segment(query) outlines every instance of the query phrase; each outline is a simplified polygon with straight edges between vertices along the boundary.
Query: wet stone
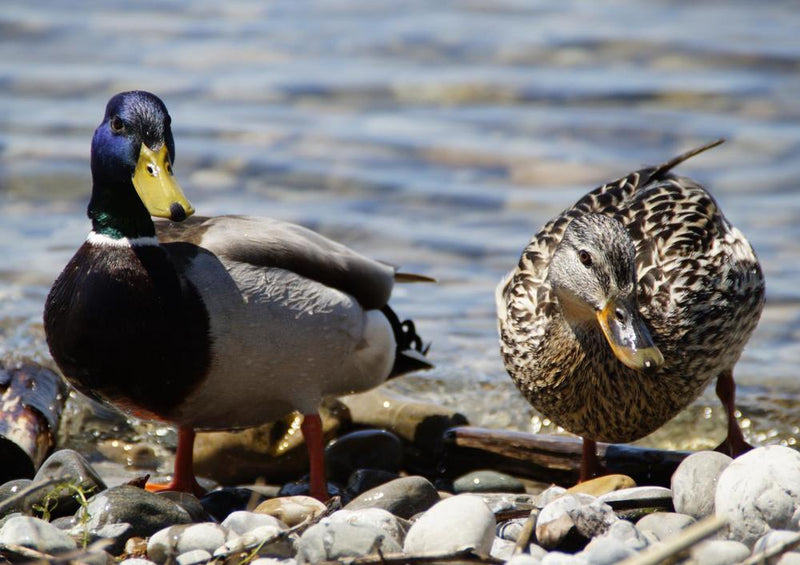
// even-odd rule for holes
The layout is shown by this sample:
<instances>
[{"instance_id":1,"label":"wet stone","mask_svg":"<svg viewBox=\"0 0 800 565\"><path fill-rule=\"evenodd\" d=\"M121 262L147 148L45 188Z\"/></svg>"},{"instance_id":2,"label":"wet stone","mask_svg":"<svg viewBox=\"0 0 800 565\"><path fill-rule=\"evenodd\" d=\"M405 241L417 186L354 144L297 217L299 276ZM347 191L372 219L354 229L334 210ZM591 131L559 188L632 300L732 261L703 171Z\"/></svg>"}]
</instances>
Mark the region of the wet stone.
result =
<instances>
[{"instance_id":1,"label":"wet stone","mask_svg":"<svg viewBox=\"0 0 800 565\"><path fill-rule=\"evenodd\" d=\"M305 496L295 496L293 497L282 497L264 501L253 510L254 513L268 515L276 518L285 524L290 527L296 526L306 520L311 520L326 511L326 506L319 501L311 497Z\"/></svg>"},{"instance_id":2,"label":"wet stone","mask_svg":"<svg viewBox=\"0 0 800 565\"><path fill-rule=\"evenodd\" d=\"M523 483L517 479L509 475L495 471L489 470L480 470L468 473L456 479L453 483L453 489L455 494L466 493L525 493L525 487Z\"/></svg>"},{"instance_id":3,"label":"wet stone","mask_svg":"<svg viewBox=\"0 0 800 565\"><path fill-rule=\"evenodd\" d=\"M104 482L82 455L72 449L61 449L50 455L42 464L33 479L32 484L40 484L52 480L69 483L82 490L87 498L102 491L107 488ZM42 504L45 496L52 497L51 517L59 517L74 514L80 505L75 496L76 492L70 488L63 488L57 491L55 484L52 489L41 490L36 504Z\"/></svg>"},{"instance_id":4,"label":"wet stone","mask_svg":"<svg viewBox=\"0 0 800 565\"><path fill-rule=\"evenodd\" d=\"M297 558L299 562L313 563L340 559L348 557L358 557L378 553L396 553L401 551L401 547L383 532L375 528L367 526L358 526L342 522L336 523L324 518L322 521L306 530L297 543Z\"/></svg>"},{"instance_id":5,"label":"wet stone","mask_svg":"<svg viewBox=\"0 0 800 565\"><path fill-rule=\"evenodd\" d=\"M331 441L325 449L325 459L328 476L332 481L342 483L346 482L352 473L359 469L375 469L397 473L402 466L403 456L403 444L399 437L389 431L376 429L368 429L348 433Z\"/></svg>"},{"instance_id":6,"label":"wet stone","mask_svg":"<svg viewBox=\"0 0 800 565\"><path fill-rule=\"evenodd\" d=\"M673 495L673 502L676 512L687 514L698 520L714 514L714 499L718 480L723 471L733 460L727 455L712 451L702 451L690 455L681 463L673 474L671 480L671 488Z\"/></svg>"},{"instance_id":7,"label":"wet stone","mask_svg":"<svg viewBox=\"0 0 800 565\"><path fill-rule=\"evenodd\" d=\"M74 538L72 539L85 540L88 545L100 540L107 540L111 542L110 545L105 546L105 550L115 555L121 554L124 549L125 544L132 535L132 525L127 522L119 523L107 524L95 530L90 530L81 524L74 524L68 533Z\"/></svg>"},{"instance_id":8,"label":"wet stone","mask_svg":"<svg viewBox=\"0 0 800 565\"><path fill-rule=\"evenodd\" d=\"M397 473L375 469L358 469L351 474L344 489L343 498L345 504L366 491L384 484L399 478Z\"/></svg>"},{"instance_id":9,"label":"wet stone","mask_svg":"<svg viewBox=\"0 0 800 565\"><path fill-rule=\"evenodd\" d=\"M439 494L431 482L421 476L410 476L397 479L363 493L351 501L345 508L349 510L356 510L373 507L382 508L401 518L408 519L418 513L426 511L439 501Z\"/></svg>"},{"instance_id":10,"label":"wet stone","mask_svg":"<svg viewBox=\"0 0 800 565\"><path fill-rule=\"evenodd\" d=\"M0 545L20 545L44 553L53 555L77 549L77 543L67 534L44 520L27 516L13 516L5 521L0 529Z\"/></svg>"},{"instance_id":11,"label":"wet stone","mask_svg":"<svg viewBox=\"0 0 800 565\"><path fill-rule=\"evenodd\" d=\"M89 517L86 526L90 532L96 532L108 524L127 523L131 525L129 536L147 537L170 525L191 523L191 516L182 508L168 499L132 486L124 485L108 489L89 499L87 510ZM76 524L80 525L84 510L80 509L76 514Z\"/></svg>"},{"instance_id":12,"label":"wet stone","mask_svg":"<svg viewBox=\"0 0 800 565\"><path fill-rule=\"evenodd\" d=\"M15 479L0 485L0 503L3 503L23 490L32 484L31 479ZM32 504L36 503L35 499L31 501L29 496L24 499L19 501L12 506L6 509L5 514L13 512L27 512L30 508Z\"/></svg>"},{"instance_id":13,"label":"wet stone","mask_svg":"<svg viewBox=\"0 0 800 565\"><path fill-rule=\"evenodd\" d=\"M367 526L375 528L383 532L389 537L396 542L399 547L402 547L406 534L410 528L410 524L387 511L379 508L366 508L359 510L340 510L332 514L329 518L331 522L340 522L358 526Z\"/></svg>"},{"instance_id":14,"label":"wet stone","mask_svg":"<svg viewBox=\"0 0 800 565\"><path fill-rule=\"evenodd\" d=\"M768 446L755 449L735 459L721 474L718 481L715 502L716 513L729 519L729 538L752 546L758 538L772 530L798 530L800 518L800 453L790 448L781 446Z\"/></svg>"},{"instance_id":15,"label":"wet stone","mask_svg":"<svg viewBox=\"0 0 800 565\"><path fill-rule=\"evenodd\" d=\"M690 549L690 558L686 565L732 565L741 562L750 555L750 551L748 547L740 542L732 540L709 540L701 543Z\"/></svg>"},{"instance_id":16,"label":"wet stone","mask_svg":"<svg viewBox=\"0 0 800 565\"><path fill-rule=\"evenodd\" d=\"M405 538L404 551L410 554L445 553L471 548L476 552L483 555L489 554L493 543L496 524L493 512L479 497L470 495L457 495L438 502L413 523Z\"/></svg>"},{"instance_id":17,"label":"wet stone","mask_svg":"<svg viewBox=\"0 0 800 565\"><path fill-rule=\"evenodd\" d=\"M217 548L225 544L228 538L228 530L220 525L212 523L195 524L172 526L158 531L150 537L147 546L147 557L157 563L164 563L170 558L195 550L202 550L208 553L210 557Z\"/></svg>"},{"instance_id":18,"label":"wet stone","mask_svg":"<svg viewBox=\"0 0 800 565\"><path fill-rule=\"evenodd\" d=\"M235 511L244 510L253 504L257 504L267 499L264 495L248 488L242 487L222 487L224 488L207 493L200 501L207 514L217 520L222 521L231 513Z\"/></svg>"},{"instance_id":19,"label":"wet stone","mask_svg":"<svg viewBox=\"0 0 800 565\"><path fill-rule=\"evenodd\" d=\"M200 500L192 494L184 492L174 491L159 492L158 495L175 503L186 511L190 515L192 522L203 522L209 520L209 516L205 510Z\"/></svg>"}]
</instances>

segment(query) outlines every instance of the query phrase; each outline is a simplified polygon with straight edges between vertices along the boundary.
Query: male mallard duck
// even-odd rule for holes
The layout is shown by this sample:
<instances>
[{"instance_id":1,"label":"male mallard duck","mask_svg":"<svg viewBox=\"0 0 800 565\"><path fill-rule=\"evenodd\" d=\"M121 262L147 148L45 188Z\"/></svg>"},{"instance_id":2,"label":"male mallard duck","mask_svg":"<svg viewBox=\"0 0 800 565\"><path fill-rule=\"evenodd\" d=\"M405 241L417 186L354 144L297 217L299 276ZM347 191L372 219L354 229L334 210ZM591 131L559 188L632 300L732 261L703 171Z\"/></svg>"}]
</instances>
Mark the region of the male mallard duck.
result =
<instances>
[{"instance_id":1,"label":"male mallard duck","mask_svg":"<svg viewBox=\"0 0 800 565\"><path fill-rule=\"evenodd\" d=\"M107 104L104 119L93 136L91 158L93 189L88 211L94 229L54 283L46 302L43 321L51 354L67 379L78 389L108 401L137 416L174 423L180 428L173 480L168 489L198 491L192 467L192 449L195 429L236 429L276 420L295 409L305 414L301 429L309 448L312 496L327 498L318 407L323 397L366 390L399 373L430 367L410 321L401 324L387 304L395 279L419 280L425 277L397 274L393 268L370 259L302 227L272 219L238 216L191 219L178 224L162 221L154 225L150 215L181 222L194 212L173 176L174 144L168 111L158 96L135 90L115 95Z\"/></svg>"},{"instance_id":2,"label":"male mallard duck","mask_svg":"<svg viewBox=\"0 0 800 565\"><path fill-rule=\"evenodd\" d=\"M506 369L521 392L537 410L563 428L584 438L581 480L598 472L595 441L630 442L651 433L697 398L712 378L717 376L717 392L728 414L728 437L722 447L733 455L748 449L734 416L735 386L731 372L761 315L764 303L764 278L754 251L741 232L728 222L710 194L694 180L673 175L670 170L685 160L722 142L721 140L683 154L660 166L642 169L593 190L542 228L523 251L518 266L501 281L496 292L501 348Z\"/></svg>"}]
</instances>

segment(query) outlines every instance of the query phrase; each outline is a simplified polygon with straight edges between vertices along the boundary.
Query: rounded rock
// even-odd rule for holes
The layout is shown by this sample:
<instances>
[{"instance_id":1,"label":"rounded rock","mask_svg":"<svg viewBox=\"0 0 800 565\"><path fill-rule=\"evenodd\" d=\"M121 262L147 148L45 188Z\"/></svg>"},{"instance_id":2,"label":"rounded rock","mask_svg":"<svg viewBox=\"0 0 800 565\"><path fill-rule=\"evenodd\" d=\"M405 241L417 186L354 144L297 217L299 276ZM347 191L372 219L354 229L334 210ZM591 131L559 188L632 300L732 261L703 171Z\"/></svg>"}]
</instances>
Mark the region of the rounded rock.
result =
<instances>
[{"instance_id":1,"label":"rounded rock","mask_svg":"<svg viewBox=\"0 0 800 565\"><path fill-rule=\"evenodd\" d=\"M345 503L365 492L399 478L399 474L377 469L358 469L351 474L348 480L344 490Z\"/></svg>"},{"instance_id":2,"label":"rounded rock","mask_svg":"<svg viewBox=\"0 0 800 565\"><path fill-rule=\"evenodd\" d=\"M665 512L655 512L640 519L636 524L636 528L643 532L648 531L653 533L659 541L662 541L686 528L695 522L695 519L685 514Z\"/></svg>"},{"instance_id":3,"label":"rounded rock","mask_svg":"<svg viewBox=\"0 0 800 565\"><path fill-rule=\"evenodd\" d=\"M581 536L588 539L605 533L612 524L618 519L609 505L590 495L578 493L571 495L564 495L554 500L542 509L538 517L536 525L536 536L542 546L550 549L561 546L573 529Z\"/></svg>"},{"instance_id":4,"label":"rounded rock","mask_svg":"<svg viewBox=\"0 0 800 565\"><path fill-rule=\"evenodd\" d=\"M783 554L777 562L776 565L800 565L800 553L791 552Z\"/></svg>"},{"instance_id":5,"label":"rounded rock","mask_svg":"<svg viewBox=\"0 0 800 565\"><path fill-rule=\"evenodd\" d=\"M228 536L227 529L217 524L208 523L172 526L161 530L152 535L147 545L147 557L157 563L164 563L168 558L181 555L196 550L202 550L208 553L210 557L217 548L225 544Z\"/></svg>"},{"instance_id":6,"label":"rounded rock","mask_svg":"<svg viewBox=\"0 0 800 565\"><path fill-rule=\"evenodd\" d=\"M640 551L647 547L650 543L646 535L642 532L633 524L626 520L619 520L611 524L604 536L610 538L614 539L623 543L635 551Z\"/></svg>"},{"instance_id":7,"label":"rounded rock","mask_svg":"<svg viewBox=\"0 0 800 565\"><path fill-rule=\"evenodd\" d=\"M64 532L47 522L38 518L26 516L12 516L5 521L0 529L0 545L18 545L44 553L51 554L57 554L77 549L77 543Z\"/></svg>"},{"instance_id":8,"label":"rounded rock","mask_svg":"<svg viewBox=\"0 0 800 565\"><path fill-rule=\"evenodd\" d=\"M272 516L276 518L289 527L293 527L303 522L314 518L325 512L326 506L319 501L311 497L299 495L298 496L282 497L267 500L258 505L253 511L254 513Z\"/></svg>"},{"instance_id":9,"label":"rounded rock","mask_svg":"<svg viewBox=\"0 0 800 565\"><path fill-rule=\"evenodd\" d=\"M755 449L735 459L722 473L719 478L715 498L715 511L729 520L729 538L740 541L751 547L759 537L774 529L797 530L800 517L800 453L790 448L781 446L768 446Z\"/></svg>"},{"instance_id":10,"label":"rounded rock","mask_svg":"<svg viewBox=\"0 0 800 565\"><path fill-rule=\"evenodd\" d=\"M411 554L455 552L469 548L482 555L488 555L492 546L496 524L494 514L480 498L472 495L458 495L438 502L413 523L405 538L404 551Z\"/></svg>"},{"instance_id":11,"label":"rounded rock","mask_svg":"<svg viewBox=\"0 0 800 565\"><path fill-rule=\"evenodd\" d=\"M380 530L372 527L332 522L327 518L305 531L297 543L297 559L301 562L314 563L322 561L336 560L348 557L360 557L373 554L379 551L384 554L389 553L397 553L402 550L393 540Z\"/></svg>"},{"instance_id":12,"label":"rounded rock","mask_svg":"<svg viewBox=\"0 0 800 565\"><path fill-rule=\"evenodd\" d=\"M259 553L277 557L287 558L295 555L294 544L298 537L295 533L287 533L285 528L272 525L263 525L229 539L225 544L217 548L214 552L215 557L231 553L247 551L260 546Z\"/></svg>"},{"instance_id":13,"label":"rounded rock","mask_svg":"<svg viewBox=\"0 0 800 565\"><path fill-rule=\"evenodd\" d=\"M147 559L141 558L128 558L121 561L118 565L156 565L155 563Z\"/></svg>"},{"instance_id":14,"label":"rounded rock","mask_svg":"<svg viewBox=\"0 0 800 565\"><path fill-rule=\"evenodd\" d=\"M701 451L690 455L682 461L671 477L671 486L674 507L677 512L689 515L698 520L714 514L714 497L720 475L729 466L733 459L722 453L711 451Z\"/></svg>"},{"instance_id":15,"label":"rounded rock","mask_svg":"<svg viewBox=\"0 0 800 565\"><path fill-rule=\"evenodd\" d=\"M622 541L610 537L604 536L593 539L578 556L584 558L591 565L611 565L621 562L636 554L635 550L630 547Z\"/></svg>"},{"instance_id":16,"label":"rounded rock","mask_svg":"<svg viewBox=\"0 0 800 565\"><path fill-rule=\"evenodd\" d=\"M766 534L757 540L752 551L753 555L760 553L779 545L794 541L798 534L797 532L782 530L775 530ZM775 565L778 561L780 557L776 556L766 561L766 565ZM796 547L788 553L798 552Z\"/></svg>"},{"instance_id":17,"label":"rounded rock","mask_svg":"<svg viewBox=\"0 0 800 565\"><path fill-rule=\"evenodd\" d=\"M232 513L222 522L221 526L230 532L237 535L242 535L256 528L264 526L271 526L276 529L283 530L288 529L287 525L277 518L271 515L260 513L245 511L237 511Z\"/></svg>"},{"instance_id":18,"label":"rounded rock","mask_svg":"<svg viewBox=\"0 0 800 565\"><path fill-rule=\"evenodd\" d=\"M490 551L490 557L504 561L508 561L513 555L516 545L514 542L497 537L495 537Z\"/></svg>"},{"instance_id":19,"label":"rounded rock","mask_svg":"<svg viewBox=\"0 0 800 565\"><path fill-rule=\"evenodd\" d=\"M381 508L367 508L360 510L340 510L332 514L329 518L331 522L338 522L347 523L358 526L368 526L379 529L396 542L402 548L410 524L391 513Z\"/></svg>"},{"instance_id":20,"label":"rounded rock","mask_svg":"<svg viewBox=\"0 0 800 565\"><path fill-rule=\"evenodd\" d=\"M690 558L686 565L732 565L741 562L750 555L750 551L748 547L740 542L732 540L708 540L694 546L690 551Z\"/></svg>"},{"instance_id":21,"label":"rounded rock","mask_svg":"<svg viewBox=\"0 0 800 565\"><path fill-rule=\"evenodd\" d=\"M250 565L298 565L297 561L293 558L285 559L280 559L268 557L260 557L250 562Z\"/></svg>"},{"instance_id":22,"label":"rounded rock","mask_svg":"<svg viewBox=\"0 0 800 565\"><path fill-rule=\"evenodd\" d=\"M453 490L455 494L468 493L525 493L525 486L521 481L509 475L491 470L478 470L466 474L456 479L453 483Z\"/></svg>"},{"instance_id":23,"label":"rounded rock","mask_svg":"<svg viewBox=\"0 0 800 565\"><path fill-rule=\"evenodd\" d=\"M330 480L343 483L347 481L351 474L358 469L377 469L395 473L401 468L403 457L403 444L399 437L389 431L377 429L367 429L347 433L331 441L325 449L325 459L327 471Z\"/></svg>"},{"instance_id":24,"label":"rounded rock","mask_svg":"<svg viewBox=\"0 0 800 565\"><path fill-rule=\"evenodd\" d=\"M50 455L42 464L33 479L33 485L53 480L68 483L81 490L87 498L103 491L107 488L104 482L86 459L79 453L71 449L61 449ZM76 492L71 488L62 488L55 493L54 500L55 504L51 512L51 517L59 517L73 514L81 507L75 496ZM55 485L52 490L46 489L41 492L41 499L46 495L52 496L52 491L56 489Z\"/></svg>"},{"instance_id":25,"label":"rounded rock","mask_svg":"<svg viewBox=\"0 0 800 565\"><path fill-rule=\"evenodd\" d=\"M384 509L401 518L408 519L417 514L426 511L440 500L438 492L432 483L423 477L419 476L408 476L387 483L363 493L351 501L345 508L349 510L356 510L374 507Z\"/></svg>"},{"instance_id":26,"label":"rounded rock","mask_svg":"<svg viewBox=\"0 0 800 565\"><path fill-rule=\"evenodd\" d=\"M541 559L541 565L590 565L586 559L580 556L556 551L551 551Z\"/></svg>"},{"instance_id":27,"label":"rounded rock","mask_svg":"<svg viewBox=\"0 0 800 565\"><path fill-rule=\"evenodd\" d=\"M542 556L537 556L530 554L525 553L521 553L512 556L506 563L506 565L540 565L542 560Z\"/></svg>"},{"instance_id":28,"label":"rounded rock","mask_svg":"<svg viewBox=\"0 0 800 565\"><path fill-rule=\"evenodd\" d=\"M200 549L194 549L181 554L175 559L177 565L194 565L208 561L212 556L208 551Z\"/></svg>"}]
</instances>

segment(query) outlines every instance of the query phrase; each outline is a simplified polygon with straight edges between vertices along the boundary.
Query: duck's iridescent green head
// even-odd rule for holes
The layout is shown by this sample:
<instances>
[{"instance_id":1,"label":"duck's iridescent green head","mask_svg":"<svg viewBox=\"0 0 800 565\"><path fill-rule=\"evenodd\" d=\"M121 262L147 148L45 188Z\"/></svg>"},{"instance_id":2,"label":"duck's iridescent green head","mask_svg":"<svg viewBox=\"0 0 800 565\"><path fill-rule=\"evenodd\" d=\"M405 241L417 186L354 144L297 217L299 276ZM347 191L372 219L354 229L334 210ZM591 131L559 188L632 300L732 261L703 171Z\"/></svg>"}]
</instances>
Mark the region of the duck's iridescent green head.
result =
<instances>
[{"instance_id":1,"label":"duck's iridescent green head","mask_svg":"<svg viewBox=\"0 0 800 565\"><path fill-rule=\"evenodd\" d=\"M118 94L108 102L103 120L96 130L92 142L91 164L93 179L93 190L88 212L96 232L115 237L135 237L152 236L154 232L151 215L180 221L195 212L174 177L172 167L175 155L174 141L170 126L171 119L163 102L153 94L142 91L131 91Z\"/></svg>"},{"instance_id":2,"label":"duck's iridescent green head","mask_svg":"<svg viewBox=\"0 0 800 565\"><path fill-rule=\"evenodd\" d=\"M551 260L548 277L559 301L563 315L568 321L576 323L597 323L616 357L627 366L636 370L651 370L663 365L663 355L655 345L639 310L638 304L634 246L630 237L620 222L608 216L597 214L590 214L575 219L569 225Z\"/></svg>"}]
</instances>

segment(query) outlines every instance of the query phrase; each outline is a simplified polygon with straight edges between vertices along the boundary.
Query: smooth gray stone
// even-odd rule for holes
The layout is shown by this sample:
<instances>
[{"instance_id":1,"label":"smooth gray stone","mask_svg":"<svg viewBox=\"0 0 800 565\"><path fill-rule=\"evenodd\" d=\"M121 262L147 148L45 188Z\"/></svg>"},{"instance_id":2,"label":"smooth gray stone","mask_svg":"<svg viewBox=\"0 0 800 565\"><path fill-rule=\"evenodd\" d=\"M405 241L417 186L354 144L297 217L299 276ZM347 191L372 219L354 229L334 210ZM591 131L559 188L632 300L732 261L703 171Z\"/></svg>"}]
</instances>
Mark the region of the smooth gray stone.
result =
<instances>
[{"instance_id":1,"label":"smooth gray stone","mask_svg":"<svg viewBox=\"0 0 800 565\"><path fill-rule=\"evenodd\" d=\"M536 498L536 505L538 508L542 508L557 498L566 493L566 488L557 485L553 485L541 492Z\"/></svg>"},{"instance_id":2,"label":"smooth gray stone","mask_svg":"<svg viewBox=\"0 0 800 565\"><path fill-rule=\"evenodd\" d=\"M668 500L672 499L673 493L669 488L654 486L640 486L612 491L599 496L600 500L607 503L624 500L640 500L645 499Z\"/></svg>"},{"instance_id":3,"label":"smooth gray stone","mask_svg":"<svg viewBox=\"0 0 800 565\"><path fill-rule=\"evenodd\" d=\"M657 512L648 515L640 519L636 524L637 529L641 531L650 531L656 536L658 540L662 541L686 528L695 522L695 519L690 516L684 514L664 512Z\"/></svg>"},{"instance_id":4,"label":"smooth gray stone","mask_svg":"<svg viewBox=\"0 0 800 565\"><path fill-rule=\"evenodd\" d=\"M108 487L84 457L79 453L70 449L61 449L50 455L42 464L33 479L32 484L39 484L53 479L74 484L84 492L87 498L102 492ZM55 499L55 504L51 512L51 517L59 517L74 514L80 505L72 489L61 489ZM50 489L41 492L37 502L40 504Z\"/></svg>"},{"instance_id":5,"label":"smooth gray stone","mask_svg":"<svg viewBox=\"0 0 800 565\"><path fill-rule=\"evenodd\" d=\"M582 537L588 539L605 533L611 525L618 520L611 507L593 496L581 493L564 495L554 500L542 509L537 520L536 529L536 536L541 546L547 549L552 549L560 546L568 537L573 529Z\"/></svg>"},{"instance_id":6,"label":"smooth gray stone","mask_svg":"<svg viewBox=\"0 0 800 565\"><path fill-rule=\"evenodd\" d=\"M87 511L89 516L86 526L90 532L96 532L108 524L127 523L132 525L127 537L148 537L160 530L171 525L190 523L192 518L183 508L166 498L132 486L123 485L108 489L89 499ZM82 527L81 521L84 509L79 509L75 516L77 529Z\"/></svg>"},{"instance_id":7,"label":"smooth gray stone","mask_svg":"<svg viewBox=\"0 0 800 565\"><path fill-rule=\"evenodd\" d=\"M156 565L151 561L147 559L141 558L129 558L121 561L118 565Z\"/></svg>"},{"instance_id":8,"label":"smooth gray stone","mask_svg":"<svg viewBox=\"0 0 800 565\"><path fill-rule=\"evenodd\" d=\"M31 479L15 479L0 485L0 503L4 502L32 484ZM37 502L37 499L31 500L32 497L26 497L15 504L7 508L4 513L18 512L27 513L30 509L32 504Z\"/></svg>"},{"instance_id":9,"label":"smooth gray stone","mask_svg":"<svg viewBox=\"0 0 800 565\"><path fill-rule=\"evenodd\" d=\"M466 494L447 498L437 503L414 522L405 538L404 551L411 554L446 553L458 551L470 548L480 555L488 555L492 546L496 524L494 514L480 497Z\"/></svg>"},{"instance_id":10,"label":"smooth gray stone","mask_svg":"<svg viewBox=\"0 0 800 565\"><path fill-rule=\"evenodd\" d=\"M790 552L781 556L777 561L776 565L800 565L800 553Z\"/></svg>"},{"instance_id":11,"label":"smooth gray stone","mask_svg":"<svg viewBox=\"0 0 800 565\"><path fill-rule=\"evenodd\" d=\"M212 556L208 551L200 549L196 549L180 554L176 559L177 565L194 565L208 561Z\"/></svg>"},{"instance_id":12,"label":"smooth gray stone","mask_svg":"<svg viewBox=\"0 0 800 565\"><path fill-rule=\"evenodd\" d=\"M766 534L757 540L753 548L752 554L755 555L781 544L794 540L797 536L798 532L783 530L774 530ZM766 561L767 565L774 565L779 561L779 557L774 557ZM796 553L800 550L796 547L788 553Z\"/></svg>"},{"instance_id":13,"label":"smooth gray stone","mask_svg":"<svg viewBox=\"0 0 800 565\"><path fill-rule=\"evenodd\" d=\"M516 543L497 537L495 537L490 550L490 556L507 562L512 557Z\"/></svg>"},{"instance_id":14,"label":"smooth gray stone","mask_svg":"<svg viewBox=\"0 0 800 565\"><path fill-rule=\"evenodd\" d=\"M163 491L156 494L175 503L186 511L190 516L193 522L205 522L212 519L208 514L199 499L192 494L184 492L174 491Z\"/></svg>"},{"instance_id":15,"label":"smooth gray stone","mask_svg":"<svg viewBox=\"0 0 800 565\"><path fill-rule=\"evenodd\" d=\"M404 452L402 442L398 436L386 430L376 429L367 429L347 433L331 441L325 449L325 462L329 479L336 482L345 483L353 472L359 469L376 469L394 473L398 472L402 465Z\"/></svg>"},{"instance_id":16,"label":"smooth gray stone","mask_svg":"<svg viewBox=\"0 0 800 565\"><path fill-rule=\"evenodd\" d=\"M673 496L673 504L676 512L689 515L698 520L714 514L714 499L719 477L733 460L725 454L713 451L701 451L690 455L682 461L671 477L671 488Z\"/></svg>"},{"instance_id":17,"label":"smooth gray stone","mask_svg":"<svg viewBox=\"0 0 800 565\"><path fill-rule=\"evenodd\" d=\"M380 486L401 477L397 473L376 469L357 469L349 477L343 493L343 500L345 504L361 494L369 490Z\"/></svg>"},{"instance_id":18,"label":"smooth gray stone","mask_svg":"<svg viewBox=\"0 0 800 565\"><path fill-rule=\"evenodd\" d=\"M539 555L534 555L526 553L521 553L511 557L506 563L506 565L540 565L542 561L543 556Z\"/></svg>"},{"instance_id":19,"label":"smooth gray stone","mask_svg":"<svg viewBox=\"0 0 800 565\"><path fill-rule=\"evenodd\" d=\"M247 511L237 511L232 513L220 524L230 532L237 535L242 535L255 529L264 526L271 526L277 529L284 530L288 529L288 526L278 519L270 515L263 514Z\"/></svg>"},{"instance_id":20,"label":"smooth gray stone","mask_svg":"<svg viewBox=\"0 0 800 565\"><path fill-rule=\"evenodd\" d=\"M715 511L729 520L729 539L739 540L751 547L762 536L772 530L800 530L800 453L790 448L782 446L767 446L755 449L735 459L720 475L715 498Z\"/></svg>"},{"instance_id":21,"label":"smooth gray stone","mask_svg":"<svg viewBox=\"0 0 800 565\"><path fill-rule=\"evenodd\" d=\"M607 531L602 537L614 539L623 543L635 551L640 551L650 545L648 538L633 524L626 520L618 520L610 525ZM594 539L600 539L599 537Z\"/></svg>"},{"instance_id":22,"label":"smooth gray stone","mask_svg":"<svg viewBox=\"0 0 800 565\"><path fill-rule=\"evenodd\" d=\"M196 550L203 550L211 556L217 548L224 545L228 538L228 530L221 525L210 522L206 523L177 525L162 529L151 536L147 545L147 557L157 563L163 563L172 557L178 556Z\"/></svg>"},{"instance_id":23,"label":"smooth gray stone","mask_svg":"<svg viewBox=\"0 0 800 565\"><path fill-rule=\"evenodd\" d=\"M396 542L398 546L402 547L407 533L410 527L410 523L385 510L378 508L367 508L359 510L352 510L342 509L332 514L329 518L331 522L347 523L352 525L361 526L369 526L380 530Z\"/></svg>"},{"instance_id":24,"label":"smooth gray stone","mask_svg":"<svg viewBox=\"0 0 800 565\"><path fill-rule=\"evenodd\" d=\"M0 545L19 545L45 553L53 555L77 549L77 544L69 535L44 520L27 516L14 516L7 520L0 529Z\"/></svg>"},{"instance_id":25,"label":"smooth gray stone","mask_svg":"<svg viewBox=\"0 0 800 565\"><path fill-rule=\"evenodd\" d=\"M552 551L542 558L541 565L589 565L589 562L584 558L580 556L556 551Z\"/></svg>"},{"instance_id":26,"label":"smooth gray stone","mask_svg":"<svg viewBox=\"0 0 800 565\"><path fill-rule=\"evenodd\" d=\"M636 551L620 540L603 536L592 540L582 552L578 556L584 558L591 565L612 565L620 562L636 554Z\"/></svg>"},{"instance_id":27,"label":"smooth gray stone","mask_svg":"<svg viewBox=\"0 0 800 565\"><path fill-rule=\"evenodd\" d=\"M419 476L408 476L391 481L361 494L346 505L344 509L353 510L375 507L384 509L401 518L408 519L417 514L426 511L440 500L438 492L432 483L423 477Z\"/></svg>"},{"instance_id":28,"label":"smooth gray stone","mask_svg":"<svg viewBox=\"0 0 800 565\"><path fill-rule=\"evenodd\" d=\"M525 493L525 486L521 481L509 475L491 470L479 470L465 474L453 481L453 490L455 494L468 493Z\"/></svg>"},{"instance_id":29,"label":"smooth gray stone","mask_svg":"<svg viewBox=\"0 0 800 565\"><path fill-rule=\"evenodd\" d=\"M748 547L740 542L732 540L708 540L694 546L690 551L690 558L687 565L733 565L742 561L750 555L750 551Z\"/></svg>"},{"instance_id":30,"label":"smooth gray stone","mask_svg":"<svg viewBox=\"0 0 800 565\"><path fill-rule=\"evenodd\" d=\"M393 540L380 530L367 526L357 526L345 523L336 523L325 519L305 531L297 543L297 560L304 563L314 563L351 557L359 557L377 553L379 549L383 554L400 552L401 548Z\"/></svg>"},{"instance_id":31,"label":"smooth gray stone","mask_svg":"<svg viewBox=\"0 0 800 565\"><path fill-rule=\"evenodd\" d=\"M83 544L84 538L87 546L99 540L109 540L113 543L103 548L115 556L123 552L125 543L132 535L132 526L128 523L114 523L112 524L107 524L95 530L90 530L79 524L74 525L69 531L69 535Z\"/></svg>"},{"instance_id":32,"label":"smooth gray stone","mask_svg":"<svg viewBox=\"0 0 800 565\"><path fill-rule=\"evenodd\" d=\"M259 553L271 556L284 558L293 557L295 553L294 543L300 538L296 534L288 532L285 526L280 527L273 525L263 525L252 529L241 535L231 534L236 537L231 538L223 545L214 550L214 557L236 552L246 552L260 546Z\"/></svg>"}]
</instances>

